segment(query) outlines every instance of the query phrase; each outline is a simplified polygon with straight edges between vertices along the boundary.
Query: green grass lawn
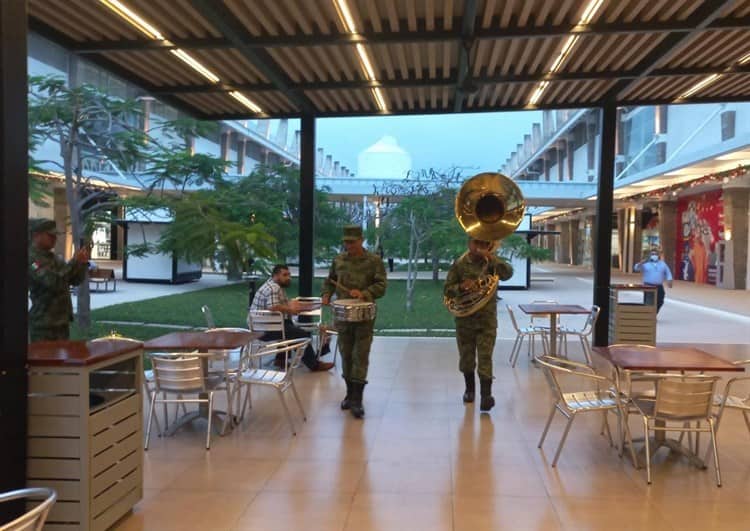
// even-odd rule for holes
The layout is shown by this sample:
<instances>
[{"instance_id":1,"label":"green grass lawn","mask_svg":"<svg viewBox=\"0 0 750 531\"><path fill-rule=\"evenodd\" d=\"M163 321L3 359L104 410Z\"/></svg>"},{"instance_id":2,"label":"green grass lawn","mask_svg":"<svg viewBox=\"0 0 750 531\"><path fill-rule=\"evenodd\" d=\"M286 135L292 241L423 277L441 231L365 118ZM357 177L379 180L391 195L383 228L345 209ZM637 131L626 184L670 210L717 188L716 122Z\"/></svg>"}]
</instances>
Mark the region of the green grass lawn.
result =
<instances>
[{"instance_id":1,"label":"green grass lawn","mask_svg":"<svg viewBox=\"0 0 750 531\"><path fill-rule=\"evenodd\" d=\"M140 339L149 339L173 330L135 325L106 324L99 321L110 321L202 327L207 326L201 310L201 305L209 305L217 326L245 326L248 299L247 282L110 306L92 311L93 327L87 337L97 337L114 330L123 335ZM425 335L429 336L444 335L452 336L453 332L434 331L436 329L454 329L453 317L442 304L443 283L426 280L418 281L415 288L413 306L410 312L406 312L406 280L393 280L388 283L387 295L378 300L378 313L376 327L381 335ZM297 284L293 283L287 290L288 297L295 297L298 292ZM313 293L319 293L321 279L315 279ZM329 310L325 309L324 320L331 321ZM73 330L74 336L83 337L79 331ZM399 330L418 329L412 332L399 332Z\"/></svg>"}]
</instances>

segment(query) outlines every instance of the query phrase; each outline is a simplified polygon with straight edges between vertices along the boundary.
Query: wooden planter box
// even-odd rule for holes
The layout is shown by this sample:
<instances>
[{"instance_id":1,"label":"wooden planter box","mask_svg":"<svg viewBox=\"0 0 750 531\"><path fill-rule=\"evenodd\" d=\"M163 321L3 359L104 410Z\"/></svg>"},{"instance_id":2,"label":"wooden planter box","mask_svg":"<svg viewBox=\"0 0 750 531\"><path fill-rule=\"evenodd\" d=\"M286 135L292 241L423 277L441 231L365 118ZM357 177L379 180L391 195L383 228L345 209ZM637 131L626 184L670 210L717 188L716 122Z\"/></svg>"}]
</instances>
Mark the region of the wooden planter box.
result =
<instances>
[{"instance_id":1,"label":"wooden planter box","mask_svg":"<svg viewBox=\"0 0 750 531\"><path fill-rule=\"evenodd\" d=\"M649 286L632 284L623 285L610 286L609 342L609 344L633 344L656 345L656 294L657 288Z\"/></svg>"},{"instance_id":2,"label":"wooden planter box","mask_svg":"<svg viewBox=\"0 0 750 531\"><path fill-rule=\"evenodd\" d=\"M113 340L91 343L67 341L40 342L29 345L29 406L27 480L28 486L50 487L57 491L58 499L47 519L44 530L67 531L106 530L127 513L142 497L143 471L142 398L142 344L128 341Z\"/></svg>"}]
</instances>

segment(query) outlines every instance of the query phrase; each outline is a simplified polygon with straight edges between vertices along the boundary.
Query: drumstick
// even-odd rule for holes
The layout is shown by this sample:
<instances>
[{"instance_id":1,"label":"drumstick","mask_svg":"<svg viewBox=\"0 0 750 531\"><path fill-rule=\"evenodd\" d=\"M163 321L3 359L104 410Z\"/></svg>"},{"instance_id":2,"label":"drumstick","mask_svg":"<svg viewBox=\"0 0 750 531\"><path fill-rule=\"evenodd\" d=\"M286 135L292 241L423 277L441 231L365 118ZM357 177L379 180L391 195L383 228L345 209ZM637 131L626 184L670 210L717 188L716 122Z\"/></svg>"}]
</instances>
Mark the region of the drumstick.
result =
<instances>
[{"instance_id":1,"label":"drumstick","mask_svg":"<svg viewBox=\"0 0 750 531\"><path fill-rule=\"evenodd\" d=\"M341 289L345 291L350 294L351 290L335 280L329 277L329 281L336 286Z\"/></svg>"}]
</instances>

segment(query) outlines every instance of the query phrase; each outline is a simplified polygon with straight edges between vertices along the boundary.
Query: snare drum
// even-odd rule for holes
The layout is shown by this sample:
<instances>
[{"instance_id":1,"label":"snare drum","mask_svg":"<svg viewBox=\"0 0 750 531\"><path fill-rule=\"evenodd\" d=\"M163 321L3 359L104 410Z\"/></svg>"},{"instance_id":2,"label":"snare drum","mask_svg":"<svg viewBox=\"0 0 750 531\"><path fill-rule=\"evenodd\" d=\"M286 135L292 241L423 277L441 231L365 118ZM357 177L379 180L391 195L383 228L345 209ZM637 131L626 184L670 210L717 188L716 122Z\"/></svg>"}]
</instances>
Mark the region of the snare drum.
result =
<instances>
[{"instance_id":1,"label":"snare drum","mask_svg":"<svg viewBox=\"0 0 750 531\"><path fill-rule=\"evenodd\" d=\"M376 303L363 301L356 299L339 299L331 303L333 311L334 321L355 322L374 320L377 312Z\"/></svg>"}]
</instances>

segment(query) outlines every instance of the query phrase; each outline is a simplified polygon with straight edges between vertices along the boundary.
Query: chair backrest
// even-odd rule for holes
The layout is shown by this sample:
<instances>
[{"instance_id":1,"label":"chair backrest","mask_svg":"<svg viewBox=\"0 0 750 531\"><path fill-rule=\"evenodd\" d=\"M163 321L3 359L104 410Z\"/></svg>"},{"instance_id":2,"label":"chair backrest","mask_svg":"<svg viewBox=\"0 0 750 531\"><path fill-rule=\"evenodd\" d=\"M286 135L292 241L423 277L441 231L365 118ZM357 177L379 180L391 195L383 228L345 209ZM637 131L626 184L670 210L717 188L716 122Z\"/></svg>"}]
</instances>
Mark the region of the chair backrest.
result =
<instances>
[{"instance_id":1,"label":"chair backrest","mask_svg":"<svg viewBox=\"0 0 750 531\"><path fill-rule=\"evenodd\" d=\"M215 320L214 319L210 308L206 305L201 306L201 310L203 314L208 328L211 329L216 328Z\"/></svg>"},{"instance_id":2,"label":"chair backrest","mask_svg":"<svg viewBox=\"0 0 750 531\"><path fill-rule=\"evenodd\" d=\"M720 377L712 376L677 376L661 378L657 383L656 400L654 411L655 417L669 417L682 419L695 418L707 418L710 414L712 409L715 386Z\"/></svg>"},{"instance_id":3,"label":"chair backrest","mask_svg":"<svg viewBox=\"0 0 750 531\"><path fill-rule=\"evenodd\" d=\"M137 339L121 336L118 334L113 332L108 335L95 338L91 339L90 342L96 342L116 340L132 342L136 342L140 343L142 341Z\"/></svg>"},{"instance_id":4,"label":"chair backrest","mask_svg":"<svg viewBox=\"0 0 750 531\"><path fill-rule=\"evenodd\" d=\"M291 377L292 372L299 366L306 347L311 342L311 338L298 338L271 343L264 346L256 353L257 356L280 355L288 356L292 352L292 357L290 358L286 367L287 376L285 378Z\"/></svg>"},{"instance_id":5,"label":"chair backrest","mask_svg":"<svg viewBox=\"0 0 750 531\"><path fill-rule=\"evenodd\" d=\"M592 305L590 313L589 313L583 326L580 333L584 335L588 335L592 333L598 319L601 309L598 305Z\"/></svg>"},{"instance_id":6,"label":"chair backrest","mask_svg":"<svg viewBox=\"0 0 750 531\"><path fill-rule=\"evenodd\" d=\"M299 324L303 326L311 326L320 324L322 317L322 297L298 297L295 299L304 305L310 305L312 309L301 311L297 314L296 319Z\"/></svg>"},{"instance_id":7,"label":"chair backrest","mask_svg":"<svg viewBox=\"0 0 750 531\"><path fill-rule=\"evenodd\" d=\"M12 521L0 526L0 531L41 531L49 512L56 500L57 495L53 489L47 488L28 488L0 493L0 503L26 499L30 501L43 498L43 501L22 515Z\"/></svg>"},{"instance_id":8,"label":"chair backrest","mask_svg":"<svg viewBox=\"0 0 750 531\"><path fill-rule=\"evenodd\" d=\"M251 331L256 332L282 332L282 338L284 338L284 317L282 313L268 310L252 310L248 312L248 326Z\"/></svg>"},{"instance_id":9,"label":"chair backrest","mask_svg":"<svg viewBox=\"0 0 750 531\"><path fill-rule=\"evenodd\" d=\"M506 305L507 310L509 314L512 325L517 334L518 334L522 333L518 325L512 308L510 305Z\"/></svg>"},{"instance_id":10,"label":"chair backrest","mask_svg":"<svg viewBox=\"0 0 750 531\"><path fill-rule=\"evenodd\" d=\"M152 354L150 358L153 366L155 387L157 391L186 392L205 391L205 378L204 371L200 357L188 355L160 354Z\"/></svg>"},{"instance_id":11,"label":"chair backrest","mask_svg":"<svg viewBox=\"0 0 750 531\"><path fill-rule=\"evenodd\" d=\"M596 382L596 388L600 389L602 385L606 385L612 383L605 377L595 372L594 368L585 364L566 359L549 356L544 356L536 358L537 363L542 369L549 385L558 400L563 401L563 395L565 391L559 377L562 375L568 375L578 377L579 379L586 379L591 383L592 381Z\"/></svg>"}]
</instances>

